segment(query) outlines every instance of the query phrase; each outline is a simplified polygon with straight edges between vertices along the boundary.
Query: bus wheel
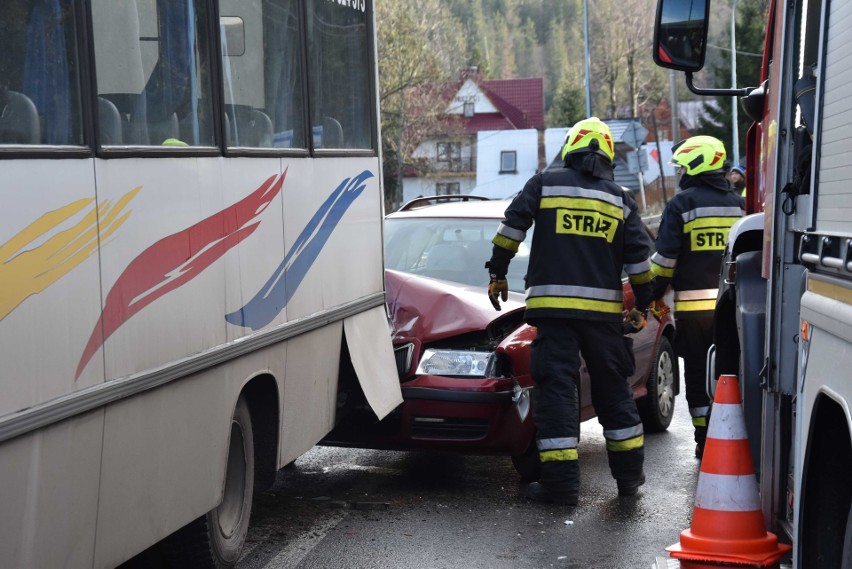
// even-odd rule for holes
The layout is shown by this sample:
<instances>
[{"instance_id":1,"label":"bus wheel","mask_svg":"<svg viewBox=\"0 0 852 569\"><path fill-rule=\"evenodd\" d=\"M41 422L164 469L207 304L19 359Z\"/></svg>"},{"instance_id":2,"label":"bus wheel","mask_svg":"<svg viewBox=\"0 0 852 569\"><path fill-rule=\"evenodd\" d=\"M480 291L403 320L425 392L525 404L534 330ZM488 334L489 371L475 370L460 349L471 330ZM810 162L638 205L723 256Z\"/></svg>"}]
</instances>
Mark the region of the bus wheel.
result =
<instances>
[{"instance_id":1,"label":"bus wheel","mask_svg":"<svg viewBox=\"0 0 852 569\"><path fill-rule=\"evenodd\" d=\"M254 484L254 453L250 411L244 398L240 396L232 418L223 498L219 506L184 527L167 539L166 550L171 565L177 567L189 567L209 569L227 569L235 566L240 556L248 531Z\"/></svg>"},{"instance_id":2,"label":"bus wheel","mask_svg":"<svg viewBox=\"0 0 852 569\"><path fill-rule=\"evenodd\" d=\"M847 519L843 544L842 559L841 567L845 568L852 567L852 507L851 505L847 517Z\"/></svg>"}]
</instances>

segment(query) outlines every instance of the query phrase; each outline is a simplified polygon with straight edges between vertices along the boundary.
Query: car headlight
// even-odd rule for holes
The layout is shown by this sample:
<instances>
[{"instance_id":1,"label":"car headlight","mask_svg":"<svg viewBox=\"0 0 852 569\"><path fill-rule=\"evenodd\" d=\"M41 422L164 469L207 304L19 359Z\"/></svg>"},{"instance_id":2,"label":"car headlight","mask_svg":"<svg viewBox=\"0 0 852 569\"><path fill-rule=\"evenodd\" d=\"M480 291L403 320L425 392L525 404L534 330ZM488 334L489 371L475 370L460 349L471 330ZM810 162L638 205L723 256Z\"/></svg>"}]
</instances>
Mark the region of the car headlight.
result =
<instances>
[{"instance_id":1,"label":"car headlight","mask_svg":"<svg viewBox=\"0 0 852 569\"><path fill-rule=\"evenodd\" d=\"M435 349L427 349L423 353L415 374L423 374L454 376L487 377L496 367L496 356L494 352Z\"/></svg>"}]
</instances>

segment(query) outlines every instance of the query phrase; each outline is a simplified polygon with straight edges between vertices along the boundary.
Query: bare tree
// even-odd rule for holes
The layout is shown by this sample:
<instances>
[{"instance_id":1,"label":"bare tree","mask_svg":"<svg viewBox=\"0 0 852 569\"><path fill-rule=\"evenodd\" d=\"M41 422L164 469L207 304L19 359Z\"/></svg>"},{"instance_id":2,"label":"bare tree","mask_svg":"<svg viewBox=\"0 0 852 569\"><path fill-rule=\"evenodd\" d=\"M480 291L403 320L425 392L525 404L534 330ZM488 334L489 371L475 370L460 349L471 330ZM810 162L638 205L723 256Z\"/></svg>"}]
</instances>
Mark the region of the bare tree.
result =
<instances>
[{"instance_id":1,"label":"bare tree","mask_svg":"<svg viewBox=\"0 0 852 569\"><path fill-rule=\"evenodd\" d=\"M619 11L625 2L618 2L614 0L599 0L589 4L590 32L589 36L590 56L592 72L592 86L598 93L596 99L603 102L605 111L602 115L606 118L614 118L617 114L618 107L617 84L624 65L624 39L619 32L621 26L617 23L620 17Z\"/></svg>"},{"instance_id":2,"label":"bare tree","mask_svg":"<svg viewBox=\"0 0 852 569\"><path fill-rule=\"evenodd\" d=\"M440 0L423 0L415 3L392 0L376 0L376 10L379 74L379 96L382 130L386 198L391 204L401 191L403 173L419 141L425 134L436 130L442 121L444 99L441 85L449 78L449 70L458 70L464 66L464 41L460 26Z\"/></svg>"},{"instance_id":3,"label":"bare tree","mask_svg":"<svg viewBox=\"0 0 852 569\"><path fill-rule=\"evenodd\" d=\"M654 0L597 0L590 4L590 29L591 62L594 70L593 85L603 92L603 96L599 95L598 100L603 99L607 117L615 117L622 113L638 116L640 104L652 93L652 98L658 97L662 84L662 74L652 63L651 52L655 6Z\"/></svg>"}]
</instances>

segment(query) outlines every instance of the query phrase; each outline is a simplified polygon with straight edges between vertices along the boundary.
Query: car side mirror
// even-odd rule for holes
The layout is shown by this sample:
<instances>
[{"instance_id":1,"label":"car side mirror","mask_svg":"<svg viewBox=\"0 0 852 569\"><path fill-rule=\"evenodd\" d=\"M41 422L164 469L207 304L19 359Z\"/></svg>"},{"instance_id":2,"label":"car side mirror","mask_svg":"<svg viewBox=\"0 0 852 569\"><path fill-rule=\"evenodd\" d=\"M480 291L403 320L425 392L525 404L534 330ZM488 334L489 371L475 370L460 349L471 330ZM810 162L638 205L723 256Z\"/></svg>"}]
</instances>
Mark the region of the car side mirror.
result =
<instances>
[{"instance_id":1,"label":"car side mirror","mask_svg":"<svg viewBox=\"0 0 852 569\"><path fill-rule=\"evenodd\" d=\"M658 0L654 33L653 56L655 63L661 67L688 72L697 72L704 67L709 17L709 0Z\"/></svg>"}]
</instances>

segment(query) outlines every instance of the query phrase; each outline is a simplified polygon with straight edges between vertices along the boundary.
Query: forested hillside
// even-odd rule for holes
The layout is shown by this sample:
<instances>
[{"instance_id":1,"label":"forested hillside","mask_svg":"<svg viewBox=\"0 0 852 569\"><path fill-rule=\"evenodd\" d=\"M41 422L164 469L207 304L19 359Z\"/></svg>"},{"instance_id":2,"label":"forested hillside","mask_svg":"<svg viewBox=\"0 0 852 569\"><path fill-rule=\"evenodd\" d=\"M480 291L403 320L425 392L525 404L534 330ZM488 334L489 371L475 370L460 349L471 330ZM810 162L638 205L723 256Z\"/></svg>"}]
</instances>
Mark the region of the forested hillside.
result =
<instances>
[{"instance_id":1,"label":"forested hillside","mask_svg":"<svg viewBox=\"0 0 852 569\"><path fill-rule=\"evenodd\" d=\"M583 0L447 0L446 5L464 30L469 64L479 67L486 78L543 77L545 81L546 105L551 126L561 126L585 112ZM641 102L664 95L666 90L665 75L653 65L650 55L655 0L595 0L588 3L592 112L600 117L631 116Z\"/></svg>"},{"instance_id":2,"label":"forested hillside","mask_svg":"<svg viewBox=\"0 0 852 569\"><path fill-rule=\"evenodd\" d=\"M440 97L427 87L458 79L462 71L476 66L484 79L543 77L547 127L566 127L586 114L583 0L376 0L380 82L380 97L386 174L394 171L398 177L420 134L432 128L443 109ZM591 114L603 118L639 116L641 104L670 98L669 73L655 66L651 56L656 0L588 0ZM706 70L696 75L696 84L707 87L730 87L730 28L732 0L713 0ZM756 86L756 66L762 46L767 0L738 0L737 36L740 46L738 84ZM731 100L726 97L708 120L716 125L720 138L730 131ZM694 98L685 87L682 74L675 75L679 100Z\"/></svg>"}]
</instances>

